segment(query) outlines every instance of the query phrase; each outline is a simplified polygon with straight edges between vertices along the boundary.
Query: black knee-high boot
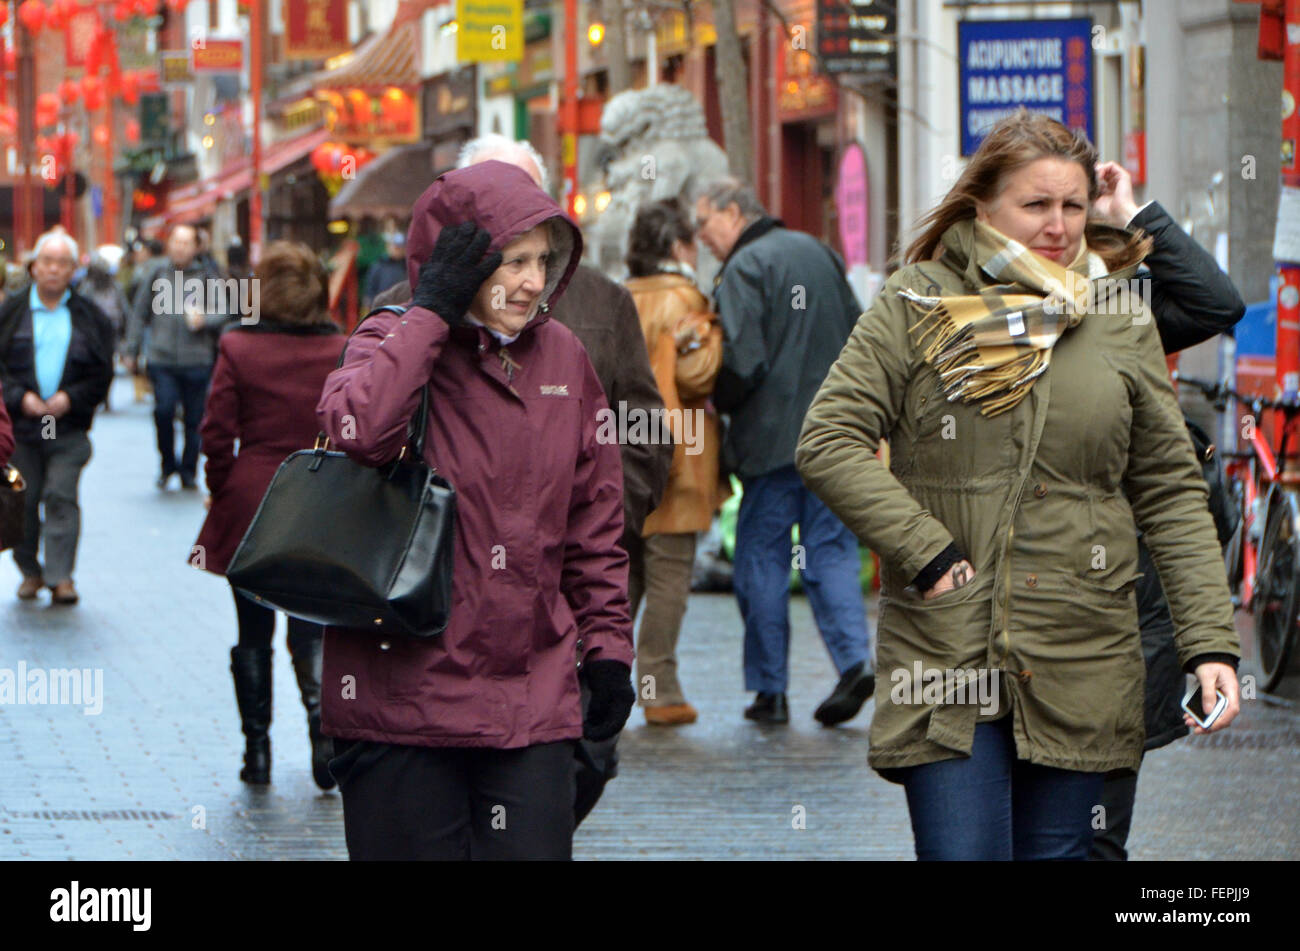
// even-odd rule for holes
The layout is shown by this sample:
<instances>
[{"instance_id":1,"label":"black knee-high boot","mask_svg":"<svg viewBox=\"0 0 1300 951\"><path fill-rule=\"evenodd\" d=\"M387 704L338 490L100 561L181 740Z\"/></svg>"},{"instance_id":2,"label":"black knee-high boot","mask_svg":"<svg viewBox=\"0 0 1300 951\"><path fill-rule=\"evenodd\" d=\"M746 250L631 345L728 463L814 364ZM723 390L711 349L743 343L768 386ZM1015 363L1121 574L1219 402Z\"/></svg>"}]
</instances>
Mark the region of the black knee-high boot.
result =
<instances>
[{"instance_id":1,"label":"black knee-high boot","mask_svg":"<svg viewBox=\"0 0 1300 951\"><path fill-rule=\"evenodd\" d=\"M272 705L272 650L268 648L253 648L233 647L231 651L231 667L246 746L240 778L247 783L259 785L269 784L271 761L269 733Z\"/></svg>"},{"instance_id":2,"label":"black knee-high boot","mask_svg":"<svg viewBox=\"0 0 1300 951\"><path fill-rule=\"evenodd\" d=\"M313 625L310 630L295 629L296 625L291 619L288 641L303 704L307 713L312 755L312 771L314 780L322 790L332 789L336 784L328 769L328 762L333 756L333 741L321 733L321 723L322 629Z\"/></svg>"}]
</instances>

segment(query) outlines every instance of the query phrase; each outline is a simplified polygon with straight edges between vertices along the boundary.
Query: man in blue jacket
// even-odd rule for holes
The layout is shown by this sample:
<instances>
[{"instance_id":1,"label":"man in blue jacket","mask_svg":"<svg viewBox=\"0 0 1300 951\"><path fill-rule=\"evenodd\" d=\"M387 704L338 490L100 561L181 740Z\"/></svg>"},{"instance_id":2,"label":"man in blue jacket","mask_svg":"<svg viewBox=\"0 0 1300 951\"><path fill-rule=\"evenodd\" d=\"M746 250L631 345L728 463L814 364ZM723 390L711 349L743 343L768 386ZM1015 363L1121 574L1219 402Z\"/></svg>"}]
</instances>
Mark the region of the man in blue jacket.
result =
<instances>
[{"instance_id":1,"label":"man in blue jacket","mask_svg":"<svg viewBox=\"0 0 1300 951\"><path fill-rule=\"evenodd\" d=\"M696 200L697 234L723 264L715 282L714 302L725 334L723 363L713 396L716 408L731 415L723 447L723 466L738 475L744 488L736 529L734 585L745 626L744 664L746 688L758 694L744 716L757 722L788 723L789 576L791 567L799 568L823 640L840 675L839 684L813 715L828 727L855 717L874 690L874 667L860 582L858 540L803 484L794 466L794 453L802 421L820 385L852 331L860 310L837 255L810 235L788 229L767 214L751 189L734 180L724 180L705 189ZM799 545L792 544L791 529L799 525Z\"/></svg>"}]
</instances>

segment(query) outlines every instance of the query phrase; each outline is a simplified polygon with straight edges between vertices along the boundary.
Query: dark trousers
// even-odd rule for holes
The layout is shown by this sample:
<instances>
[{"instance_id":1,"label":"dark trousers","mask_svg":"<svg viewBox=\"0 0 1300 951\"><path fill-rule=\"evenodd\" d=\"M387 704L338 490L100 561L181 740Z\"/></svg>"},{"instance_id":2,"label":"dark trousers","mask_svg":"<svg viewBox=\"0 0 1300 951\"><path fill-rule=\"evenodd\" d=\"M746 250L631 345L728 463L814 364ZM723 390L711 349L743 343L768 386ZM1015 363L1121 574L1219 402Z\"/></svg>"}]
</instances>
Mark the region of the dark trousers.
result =
<instances>
[{"instance_id":1,"label":"dark trousers","mask_svg":"<svg viewBox=\"0 0 1300 951\"><path fill-rule=\"evenodd\" d=\"M276 616L276 611L240 594L232 588L238 627L238 646L242 648L267 649L272 647ZM295 645L303 640L323 637L323 626L288 615L288 641L291 653L295 651Z\"/></svg>"},{"instance_id":2,"label":"dark trousers","mask_svg":"<svg viewBox=\"0 0 1300 951\"><path fill-rule=\"evenodd\" d=\"M193 480L196 476L200 451L199 426L202 419L211 371L210 366L159 366L150 364L147 369L155 394L155 422L162 474L166 477L178 471L184 480ZM184 427L184 446L182 456L178 464L175 454L175 416L178 403L183 407Z\"/></svg>"},{"instance_id":3,"label":"dark trousers","mask_svg":"<svg viewBox=\"0 0 1300 951\"><path fill-rule=\"evenodd\" d=\"M335 739L337 755L328 765L342 792L346 842L351 860L571 860L574 825L574 741L562 741L509 750L470 748L432 748Z\"/></svg>"},{"instance_id":4,"label":"dark trousers","mask_svg":"<svg viewBox=\"0 0 1300 951\"><path fill-rule=\"evenodd\" d=\"M1131 827L1139 772L1133 771L1107 776L1104 781L1100 802L1104 809L1104 826L1094 831L1088 860L1126 861L1128 857L1126 845Z\"/></svg>"},{"instance_id":5,"label":"dark trousers","mask_svg":"<svg viewBox=\"0 0 1300 951\"><path fill-rule=\"evenodd\" d=\"M25 541L14 548L14 559L24 577L41 577L50 586L72 579L79 539L80 517L78 486L81 473L91 456L91 444L86 431L66 428L59 431L56 424L56 438L16 442L11 462L21 473L26 483L24 522ZM45 539L45 563L43 569L38 556L42 531ZM44 525L40 516L44 506Z\"/></svg>"},{"instance_id":6,"label":"dark trousers","mask_svg":"<svg viewBox=\"0 0 1300 951\"><path fill-rule=\"evenodd\" d=\"M971 757L946 760L902 769L918 860L973 860L980 861L1085 860L1092 840L1091 819L1102 792L1102 774L1072 771L1038 765L1017 759L1010 714L997 721L976 724Z\"/></svg>"}]
</instances>

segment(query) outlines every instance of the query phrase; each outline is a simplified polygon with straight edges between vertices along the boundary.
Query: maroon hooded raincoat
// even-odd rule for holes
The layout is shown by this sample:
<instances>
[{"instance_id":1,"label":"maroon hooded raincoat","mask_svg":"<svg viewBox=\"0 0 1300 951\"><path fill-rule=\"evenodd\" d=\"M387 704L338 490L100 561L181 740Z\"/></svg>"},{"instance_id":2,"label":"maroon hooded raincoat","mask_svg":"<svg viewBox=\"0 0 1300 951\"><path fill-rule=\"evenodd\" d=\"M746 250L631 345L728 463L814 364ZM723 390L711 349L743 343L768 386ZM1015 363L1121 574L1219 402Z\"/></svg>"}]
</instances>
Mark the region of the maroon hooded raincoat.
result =
<instances>
[{"instance_id":1,"label":"maroon hooded raincoat","mask_svg":"<svg viewBox=\"0 0 1300 951\"><path fill-rule=\"evenodd\" d=\"M365 465L384 465L400 453L423 386L429 387L430 409L425 455L458 491L452 613L446 633L431 643L359 630L326 630L322 688L324 733L343 738L422 746L516 748L582 736L578 673L582 662L599 659L631 663L633 652L627 596L627 557L618 544L623 528L620 447L596 438L606 398L582 346L572 332L547 316L581 257L581 236L561 210L521 169L491 160L445 174L414 205L408 241L408 269L412 287L442 228L471 219L491 233L494 251L545 221L551 221L551 255L541 307L514 342L504 347L482 326L451 327L438 316L417 306L401 316L381 313L367 320L348 344L345 365L328 376L317 412L323 428L340 448Z\"/></svg>"}]
</instances>

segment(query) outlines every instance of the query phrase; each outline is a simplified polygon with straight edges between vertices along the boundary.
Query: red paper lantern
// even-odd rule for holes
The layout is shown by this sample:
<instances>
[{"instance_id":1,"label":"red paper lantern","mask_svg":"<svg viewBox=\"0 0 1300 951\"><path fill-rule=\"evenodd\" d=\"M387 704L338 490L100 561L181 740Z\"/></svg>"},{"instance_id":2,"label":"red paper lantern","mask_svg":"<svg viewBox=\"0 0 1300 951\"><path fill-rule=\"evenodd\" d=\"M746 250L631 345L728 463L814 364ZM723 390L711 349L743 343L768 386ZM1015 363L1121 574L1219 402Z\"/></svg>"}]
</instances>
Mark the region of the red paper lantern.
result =
<instances>
[{"instance_id":1,"label":"red paper lantern","mask_svg":"<svg viewBox=\"0 0 1300 951\"><path fill-rule=\"evenodd\" d=\"M89 111L94 111L103 107L105 94L103 81L97 76L88 75L82 78L82 91L85 107Z\"/></svg>"},{"instance_id":2,"label":"red paper lantern","mask_svg":"<svg viewBox=\"0 0 1300 951\"><path fill-rule=\"evenodd\" d=\"M109 128L104 124L96 125L92 133L92 137L95 144L101 147L105 146L110 142Z\"/></svg>"},{"instance_id":3,"label":"red paper lantern","mask_svg":"<svg viewBox=\"0 0 1300 951\"><path fill-rule=\"evenodd\" d=\"M139 74L134 71L127 71L121 74L121 97L126 104L133 106L139 102L140 84Z\"/></svg>"},{"instance_id":4,"label":"red paper lantern","mask_svg":"<svg viewBox=\"0 0 1300 951\"><path fill-rule=\"evenodd\" d=\"M113 9L113 13L114 19L120 22L124 22L138 15L131 3L126 0L118 0Z\"/></svg>"},{"instance_id":5,"label":"red paper lantern","mask_svg":"<svg viewBox=\"0 0 1300 951\"><path fill-rule=\"evenodd\" d=\"M44 25L46 16L46 9L40 0L25 0L18 8L18 18L28 31L34 35L38 34Z\"/></svg>"},{"instance_id":6,"label":"red paper lantern","mask_svg":"<svg viewBox=\"0 0 1300 951\"><path fill-rule=\"evenodd\" d=\"M401 124L409 119L411 112L411 102L409 97L401 90L391 87L384 94L381 101L381 114L387 120L395 124Z\"/></svg>"},{"instance_id":7,"label":"red paper lantern","mask_svg":"<svg viewBox=\"0 0 1300 951\"><path fill-rule=\"evenodd\" d=\"M310 162L317 172L323 174L328 170L329 164L329 151L333 144L326 142L316 147L312 152L310 158Z\"/></svg>"},{"instance_id":8,"label":"red paper lantern","mask_svg":"<svg viewBox=\"0 0 1300 951\"><path fill-rule=\"evenodd\" d=\"M72 106L79 100L81 91L79 84L69 79L64 79L59 86L59 97L62 103L66 106Z\"/></svg>"},{"instance_id":9,"label":"red paper lantern","mask_svg":"<svg viewBox=\"0 0 1300 951\"><path fill-rule=\"evenodd\" d=\"M8 21L9 15L7 3L0 3L0 27L3 27Z\"/></svg>"},{"instance_id":10,"label":"red paper lantern","mask_svg":"<svg viewBox=\"0 0 1300 951\"><path fill-rule=\"evenodd\" d=\"M126 141L130 144L139 144L141 133L140 124L137 119L131 118L125 122L124 130Z\"/></svg>"},{"instance_id":11,"label":"red paper lantern","mask_svg":"<svg viewBox=\"0 0 1300 951\"><path fill-rule=\"evenodd\" d=\"M4 71L7 73L14 73L16 70L16 51L12 46L5 49L4 58Z\"/></svg>"},{"instance_id":12,"label":"red paper lantern","mask_svg":"<svg viewBox=\"0 0 1300 951\"><path fill-rule=\"evenodd\" d=\"M36 101L36 118L38 126L48 126L57 122L60 105L58 95L51 92L39 94Z\"/></svg>"},{"instance_id":13,"label":"red paper lantern","mask_svg":"<svg viewBox=\"0 0 1300 951\"><path fill-rule=\"evenodd\" d=\"M45 10L45 27L54 31L61 31L66 27L68 18L72 11L71 5L63 0L56 0Z\"/></svg>"}]
</instances>

